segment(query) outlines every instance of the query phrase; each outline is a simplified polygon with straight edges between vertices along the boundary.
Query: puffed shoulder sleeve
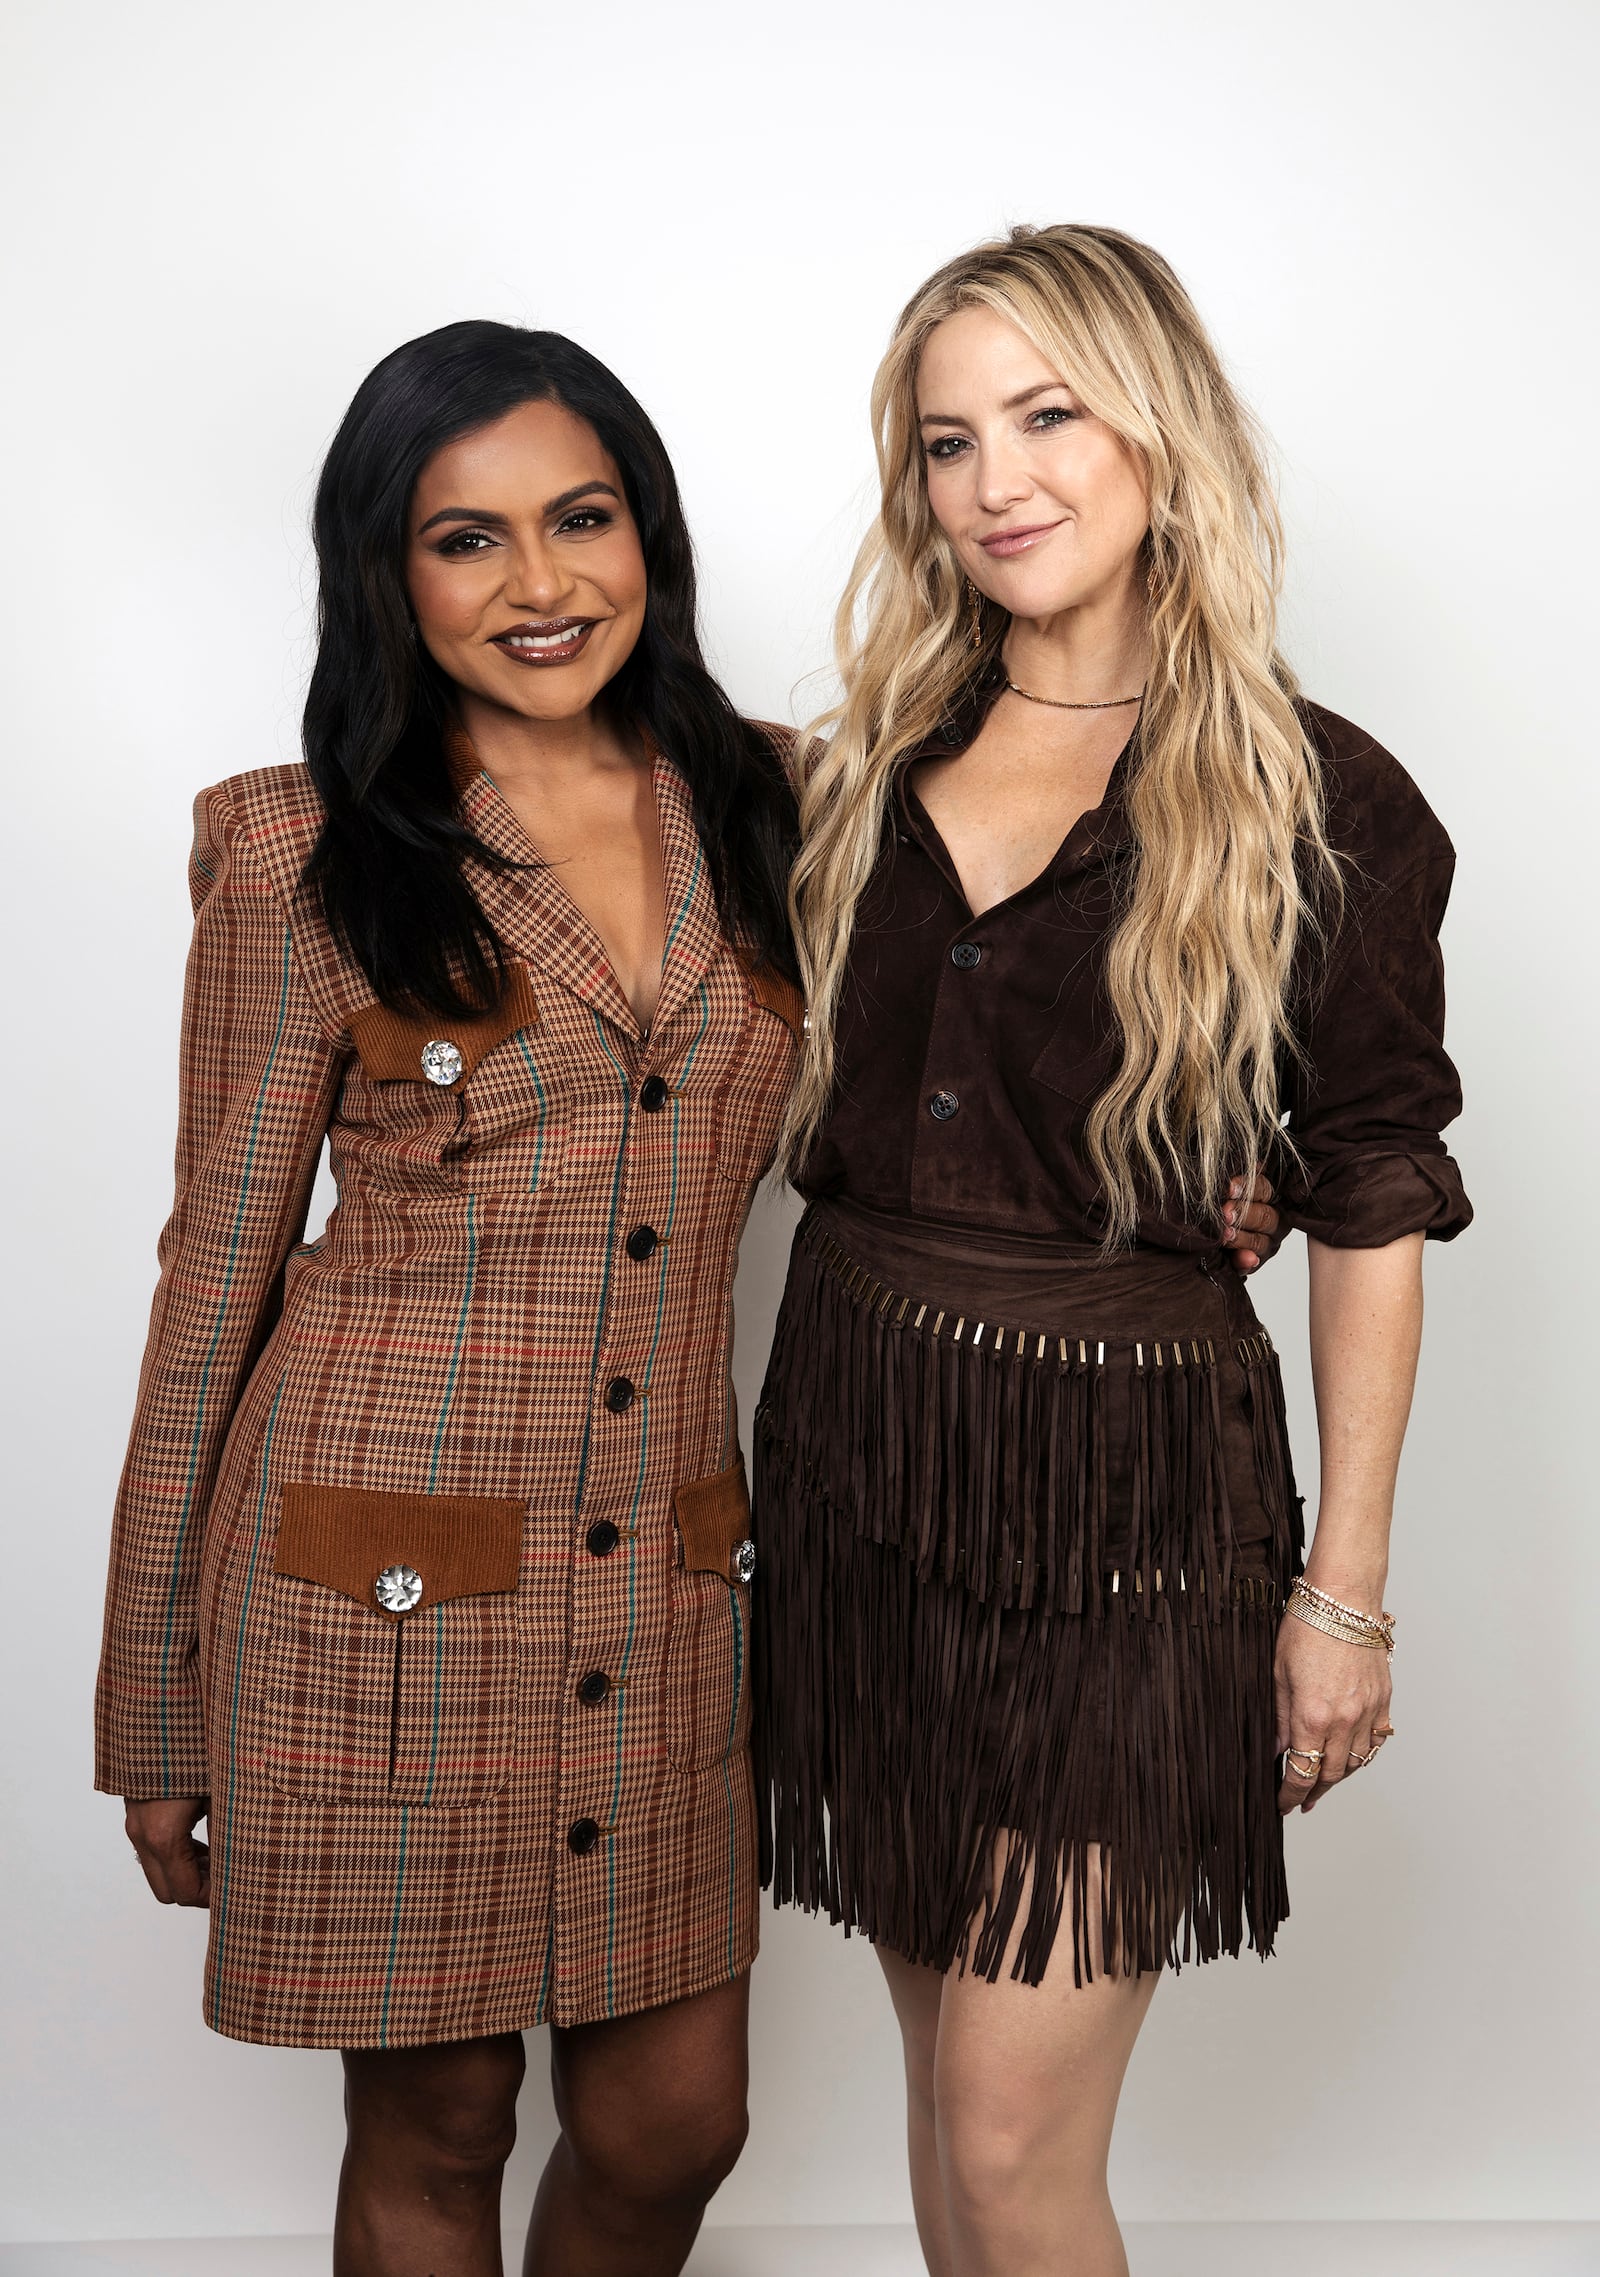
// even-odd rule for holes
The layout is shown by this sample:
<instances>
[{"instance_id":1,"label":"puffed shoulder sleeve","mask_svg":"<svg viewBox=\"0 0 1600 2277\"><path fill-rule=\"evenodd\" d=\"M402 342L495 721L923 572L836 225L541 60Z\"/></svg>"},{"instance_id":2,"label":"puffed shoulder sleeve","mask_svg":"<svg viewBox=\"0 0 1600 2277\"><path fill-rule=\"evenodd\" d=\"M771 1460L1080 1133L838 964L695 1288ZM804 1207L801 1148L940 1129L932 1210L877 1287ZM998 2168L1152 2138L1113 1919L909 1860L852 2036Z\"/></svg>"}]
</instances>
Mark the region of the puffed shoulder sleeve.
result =
<instances>
[{"instance_id":1,"label":"puffed shoulder sleeve","mask_svg":"<svg viewBox=\"0 0 1600 2277\"><path fill-rule=\"evenodd\" d=\"M1280 1209L1288 1222L1333 1247L1379 1247L1412 1232L1450 1240L1470 1223L1473 1211L1441 1134L1462 1109L1459 1077L1444 1047L1445 987L1439 935L1454 872L1454 851L1442 827L1397 762L1363 738L1359 765L1343 770L1330 803L1330 821L1349 842L1343 910L1307 987L1303 1064L1289 1070L1287 1130L1299 1152L1280 1164Z\"/></svg>"},{"instance_id":2,"label":"puffed shoulder sleeve","mask_svg":"<svg viewBox=\"0 0 1600 2277\"><path fill-rule=\"evenodd\" d=\"M338 1040L327 1034L302 977L285 900L221 786L200 794L189 877L196 921L185 981L175 1203L159 1244L160 1270L114 1527L96 1708L97 1786L136 1799L204 1794L207 1778L199 1673L196 1598L205 1515L227 1431L248 1374L276 1315L287 1253L303 1232L308 1199L343 1062Z\"/></svg>"}]
</instances>

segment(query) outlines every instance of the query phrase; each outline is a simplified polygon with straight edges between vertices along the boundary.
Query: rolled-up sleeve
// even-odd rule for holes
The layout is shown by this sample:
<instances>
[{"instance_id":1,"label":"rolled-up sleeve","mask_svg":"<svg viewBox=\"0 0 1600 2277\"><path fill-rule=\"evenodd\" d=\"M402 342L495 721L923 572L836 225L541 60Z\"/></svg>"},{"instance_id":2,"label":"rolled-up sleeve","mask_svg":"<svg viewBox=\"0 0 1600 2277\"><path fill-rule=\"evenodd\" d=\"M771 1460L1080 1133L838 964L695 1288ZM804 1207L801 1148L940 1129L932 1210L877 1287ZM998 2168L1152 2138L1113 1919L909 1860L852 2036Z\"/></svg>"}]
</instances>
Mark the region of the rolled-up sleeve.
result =
<instances>
[{"instance_id":1,"label":"rolled-up sleeve","mask_svg":"<svg viewBox=\"0 0 1600 2277\"><path fill-rule=\"evenodd\" d=\"M1304 1062L1289 1070L1287 1130L1299 1159L1287 1148L1280 1169L1280 1205L1286 1221L1332 1247L1377 1248L1415 1231L1445 1241L1469 1225L1473 1211L1442 1133L1461 1110L1460 1079L1444 1047L1445 988L1439 933L1452 882L1455 856L1441 827L1427 814L1424 852L1410 847L1392 879L1364 872L1353 875L1322 975L1312 986Z\"/></svg>"}]
</instances>

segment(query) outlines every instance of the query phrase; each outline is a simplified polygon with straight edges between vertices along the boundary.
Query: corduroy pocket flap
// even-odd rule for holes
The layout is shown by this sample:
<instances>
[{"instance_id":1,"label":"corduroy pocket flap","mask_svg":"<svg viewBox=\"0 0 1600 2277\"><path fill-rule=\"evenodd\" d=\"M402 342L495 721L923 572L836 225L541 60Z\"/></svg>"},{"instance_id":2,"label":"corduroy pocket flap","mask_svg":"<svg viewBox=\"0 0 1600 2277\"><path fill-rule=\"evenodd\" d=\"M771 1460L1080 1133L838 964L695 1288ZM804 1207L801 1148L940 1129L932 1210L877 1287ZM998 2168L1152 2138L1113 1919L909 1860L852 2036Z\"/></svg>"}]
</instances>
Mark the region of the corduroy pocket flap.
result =
<instances>
[{"instance_id":1,"label":"corduroy pocket flap","mask_svg":"<svg viewBox=\"0 0 1600 2277\"><path fill-rule=\"evenodd\" d=\"M677 1487L674 1502L686 1569L718 1573L731 1582L749 1580L750 1506L742 1455L723 1471Z\"/></svg>"},{"instance_id":2,"label":"corduroy pocket flap","mask_svg":"<svg viewBox=\"0 0 1600 2277\"><path fill-rule=\"evenodd\" d=\"M741 959L747 982L758 1003L781 1019L797 1039L802 1034L805 1006L800 990L785 976L771 966Z\"/></svg>"},{"instance_id":3,"label":"corduroy pocket flap","mask_svg":"<svg viewBox=\"0 0 1600 2277\"><path fill-rule=\"evenodd\" d=\"M347 1595L366 1608L398 1619L431 1603L516 1589L520 1562L525 1505L512 1500L378 1491L308 1483L285 1483L274 1570Z\"/></svg>"},{"instance_id":4,"label":"corduroy pocket flap","mask_svg":"<svg viewBox=\"0 0 1600 2277\"><path fill-rule=\"evenodd\" d=\"M507 1037L538 1022L537 1004L527 966L515 963L508 968L505 997L493 1011L465 1019L439 1014L411 1018L376 1002L349 1016L349 1028L364 1068L371 1080L429 1082L443 1089L457 1090L485 1056Z\"/></svg>"}]
</instances>

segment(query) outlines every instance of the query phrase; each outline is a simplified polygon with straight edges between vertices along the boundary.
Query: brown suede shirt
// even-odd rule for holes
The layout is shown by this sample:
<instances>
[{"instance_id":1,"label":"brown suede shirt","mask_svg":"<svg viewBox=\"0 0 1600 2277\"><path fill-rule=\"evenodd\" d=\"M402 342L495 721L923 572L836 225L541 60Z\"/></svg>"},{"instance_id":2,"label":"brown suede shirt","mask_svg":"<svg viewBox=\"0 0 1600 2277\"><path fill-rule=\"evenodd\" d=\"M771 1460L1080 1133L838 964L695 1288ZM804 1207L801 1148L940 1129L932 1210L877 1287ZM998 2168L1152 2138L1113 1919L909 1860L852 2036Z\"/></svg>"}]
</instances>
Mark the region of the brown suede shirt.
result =
<instances>
[{"instance_id":1,"label":"brown suede shirt","mask_svg":"<svg viewBox=\"0 0 1600 2277\"><path fill-rule=\"evenodd\" d=\"M932 1223L1096 1244L1104 1231L1098 1187L1082 1143L1087 1115L1114 1068L1118 1042L1103 980L1127 840L1123 799L1130 753L1116 763L1103 804L1079 820L1039 878L980 917L972 917L943 843L901 768L880 863L861 905L839 1019L837 1101L797 1181L805 1193ZM1470 1223L1471 1208L1440 1133L1461 1109L1458 1076L1443 1047L1444 985L1438 938L1455 862L1447 835L1402 767L1364 732L1317 705L1304 711L1327 772L1330 837L1344 864L1346 903L1331 944L1308 957L1299 993L1307 1067L1281 1067L1280 1090L1302 1161L1283 1155L1270 1166L1286 1221L1332 1246L1377 1247L1414 1230L1448 1240ZM1166 1250L1199 1251L1215 1245L1216 1224L1187 1223L1147 1196L1140 1243ZM999 686L993 677L928 750L961 750L973 739Z\"/></svg>"}]
</instances>

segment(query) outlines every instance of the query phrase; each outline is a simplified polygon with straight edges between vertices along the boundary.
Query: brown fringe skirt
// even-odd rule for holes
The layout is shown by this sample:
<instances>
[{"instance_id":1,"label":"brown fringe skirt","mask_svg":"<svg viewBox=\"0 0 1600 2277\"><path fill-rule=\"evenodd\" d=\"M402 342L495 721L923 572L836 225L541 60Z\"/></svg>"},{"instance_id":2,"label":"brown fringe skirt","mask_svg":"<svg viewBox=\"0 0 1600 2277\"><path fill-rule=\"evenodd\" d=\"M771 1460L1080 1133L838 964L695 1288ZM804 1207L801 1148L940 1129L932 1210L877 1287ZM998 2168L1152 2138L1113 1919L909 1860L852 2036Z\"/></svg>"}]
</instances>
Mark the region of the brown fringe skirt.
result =
<instances>
[{"instance_id":1,"label":"brown fringe skirt","mask_svg":"<svg viewBox=\"0 0 1600 2277\"><path fill-rule=\"evenodd\" d=\"M1271 1677L1277 1624L1302 1545L1276 1356L1227 1260L1143 1253L1117 1258L891 1221L842 1204L817 1204L800 1225L755 1430L754 1671L763 1876L778 1903L797 1902L941 1971L955 1965L1040 1983L1067 1913L1077 1982L1098 1954L1128 1973L1255 1948L1265 1956L1287 1914Z\"/></svg>"}]
</instances>

